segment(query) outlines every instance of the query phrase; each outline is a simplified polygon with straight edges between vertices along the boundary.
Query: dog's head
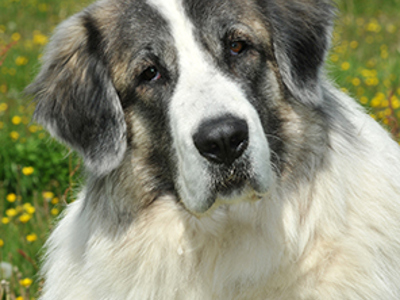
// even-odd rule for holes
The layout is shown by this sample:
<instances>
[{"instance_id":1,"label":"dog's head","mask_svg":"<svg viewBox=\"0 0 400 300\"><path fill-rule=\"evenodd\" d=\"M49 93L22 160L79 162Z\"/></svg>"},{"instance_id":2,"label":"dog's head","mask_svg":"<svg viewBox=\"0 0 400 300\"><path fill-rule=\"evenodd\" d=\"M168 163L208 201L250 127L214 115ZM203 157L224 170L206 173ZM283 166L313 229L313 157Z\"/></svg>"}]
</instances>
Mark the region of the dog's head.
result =
<instances>
[{"instance_id":1,"label":"dog's head","mask_svg":"<svg viewBox=\"0 0 400 300\"><path fill-rule=\"evenodd\" d=\"M331 27L332 8L328 0L214 0L210 1L188 0L146 0L106 1L98 2L60 25L48 46L41 72L28 90L35 95L38 102L34 117L56 137L69 145L83 156L88 170L95 176L105 176L125 162L127 157L142 156L148 166L155 170L158 188L174 192L189 210L196 213L205 212L217 199L228 201L245 197L254 198L268 191L274 179L285 168L283 154L286 150L284 127L285 119L283 111L295 106L317 109L321 104L320 72L328 46Z\"/></svg>"}]
</instances>

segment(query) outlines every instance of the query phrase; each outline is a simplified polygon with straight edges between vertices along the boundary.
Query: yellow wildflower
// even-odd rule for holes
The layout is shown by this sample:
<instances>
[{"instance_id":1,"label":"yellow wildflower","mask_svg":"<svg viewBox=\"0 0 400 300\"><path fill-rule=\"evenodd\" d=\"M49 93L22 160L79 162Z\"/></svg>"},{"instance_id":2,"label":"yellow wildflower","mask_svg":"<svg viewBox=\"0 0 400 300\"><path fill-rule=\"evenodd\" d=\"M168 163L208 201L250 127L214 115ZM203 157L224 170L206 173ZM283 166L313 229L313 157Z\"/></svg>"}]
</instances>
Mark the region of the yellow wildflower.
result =
<instances>
[{"instance_id":1,"label":"yellow wildflower","mask_svg":"<svg viewBox=\"0 0 400 300\"><path fill-rule=\"evenodd\" d=\"M29 203L25 203L23 206L23 208L27 213L32 215L33 214L35 213L35 207L34 207Z\"/></svg>"},{"instance_id":2,"label":"yellow wildflower","mask_svg":"<svg viewBox=\"0 0 400 300\"><path fill-rule=\"evenodd\" d=\"M15 131L13 131L10 133L10 137L15 141L18 140L19 136L19 133Z\"/></svg>"},{"instance_id":3,"label":"yellow wildflower","mask_svg":"<svg viewBox=\"0 0 400 300\"><path fill-rule=\"evenodd\" d=\"M361 75L366 78L371 77L372 75L371 71L367 69L363 69L361 72Z\"/></svg>"},{"instance_id":4,"label":"yellow wildflower","mask_svg":"<svg viewBox=\"0 0 400 300\"><path fill-rule=\"evenodd\" d=\"M38 131L38 126L36 125L32 125L28 127L28 130L32 133L34 133Z\"/></svg>"},{"instance_id":5,"label":"yellow wildflower","mask_svg":"<svg viewBox=\"0 0 400 300\"><path fill-rule=\"evenodd\" d=\"M21 37L22 36L18 33L13 33L11 37L12 40L15 41L19 41Z\"/></svg>"},{"instance_id":6,"label":"yellow wildflower","mask_svg":"<svg viewBox=\"0 0 400 300\"><path fill-rule=\"evenodd\" d=\"M30 215L26 213L22 214L19 218L20 222L25 223L26 223L31 219L31 215Z\"/></svg>"},{"instance_id":7,"label":"yellow wildflower","mask_svg":"<svg viewBox=\"0 0 400 300\"><path fill-rule=\"evenodd\" d=\"M59 203L59 199L60 198L56 197L52 199L51 202L53 205L58 204Z\"/></svg>"},{"instance_id":8,"label":"yellow wildflower","mask_svg":"<svg viewBox=\"0 0 400 300\"><path fill-rule=\"evenodd\" d=\"M7 85L6 84L2 84L1 86L0 84L0 92L4 94L7 92Z\"/></svg>"},{"instance_id":9,"label":"yellow wildflower","mask_svg":"<svg viewBox=\"0 0 400 300\"><path fill-rule=\"evenodd\" d=\"M353 49L356 49L358 47L359 43L357 41L353 41L350 43L350 47Z\"/></svg>"},{"instance_id":10,"label":"yellow wildflower","mask_svg":"<svg viewBox=\"0 0 400 300\"><path fill-rule=\"evenodd\" d=\"M331 61L333 62L337 62L339 60L339 56L336 54L332 54L330 57Z\"/></svg>"},{"instance_id":11,"label":"yellow wildflower","mask_svg":"<svg viewBox=\"0 0 400 300\"><path fill-rule=\"evenodd\" d=\"M51 214L55 216L59 214L59 209L55 208L54 208L52 209L51 210Z\"/></svg>"},{"instance_id":12,"label":"yellow wildflower","mask_svg":"<svg viewBox=\"0 0 400 300\"><path fill-rule=\"evenodd\" d=\"M372 86L377 86L379 83L379 79L375 77L370 77L372 78L367 78L365 82L367 84L365 85Z\"/></svg>"},{"instance_id":13,"label":"yellow wildflower","mask_svg":"<svg viewBox=\"0 0 400 300\"><path fill-rule=\"evenodd\" d=\"M8 104L6 103L0 103L0 112L6 111L8 108Z\"/></svg>"},{"instance_id":14,"label":"yellow wildflower","mask_svg":"<svg viewBox=\"0 0 400 300\"><path fill-rule=\"evenodd\" d=\"M3 247L4 246L4 242L1 238L0 240L0 247Z\"/></svg>"},{"instance_id":15,"label":"yellow wildflower","mask_svg":"<svg viewBox=\"0 0 400 300\"><path fill-rule=\"evenodd\" d=\"M373 32L377 33L381 31L381 26L378 24L377 20L373 20L369 23L368 23L367 27L367 31Z\"/></svg>"},{"instance_id":16,"label":"yellow wildflower","mask_svg":"<svg viewBox=\"0 0 400 300\"><path fill-rule=\"evenodd\" d=\"M22 120L20 116L14 116L11 121L13 121L11 122L15 125L19 125L20 124Z\"/></svg>"},{"instance_id":17,"label":"yellow wildflower","mask_svg":"<svg viewBox=\"0 0 400 300\"><path fill-rule=\"evenodd\" d=\"M33 39L33 43L36 45L40 45L42 46L47 44L48 42L48 37L44 35L39 31L35 31L34 34Z\"/></svg>"},{"instance_id":18,"label":"yellow wildflower","mask_svg":"<svg viewBox=\"0 0 400 300\"><path fill-rule=\"evenodd\" d=\"M393 109L397 109L400 108L400 101L396 96L392 96L391 100Z\"/></svg>"},{"instance_id":19,"label":"yellow wildflower","mask_svg":"<svg viewBox=\"0 0 400 300\"><path fill-rule=\"evenodd\" d=\"M24 286L25 287L29 287L33 282L33 280L29 278L26 278L22 279L19 281L20 285Z\"/></svg>"},{"instance_id":20,"label":"yellow wildflower","mask_svg":"<svg viewBox=\"0 0 400 300\"><path fill-rule=\"evenodd\" d=\"M387 59L389 55L388 52L389 51L384 50L382 52L381 50L381 55L380 55L382 59Z\"/></svg>"},{"instance_id":21,"label":"yellow wildflower","mask_svg":"<svg viewBox=\"0 0 400 300\"><path fill-rule=\"evenodd\" d=\"M3 217L2 219L2 223L4 224L8 224L10 221L11 220L7 217Z\"/></svg>"},{"instance_id":22,"label":"yellow wildflower","mask_svg":"<svg viewBox=\"0 0 400 300\"><path fill-rule=\"evenodd\" d=\"M371 105L373 107L379 107L381 104L381 100L379 98L375 97L371 100L370 106Z\"/></svg>"},{"instance_id":23,"label":"yellow wildflower","mask_svg":"<svg viewBox=\"0 0 400 300\"><path fill-rule=\"evenodd\" d=\"M352 80L352 84L355 86L359 86L361 82L359 78L353 78Z\"/></svg>"},{"instance_id":24,"label":"yellow wildflower","mask_svg":"<svg viewBox=\"0 0 400 300\"><path fill-rule=\"evenodd\" d=\"M365 105L366 104L368 103L368 98L364 96L360 98L360 103Z\"/></svg>"},{"instance_id":25,"label":"yellow wildflower","mask_svg":"<svg viewBox=\"0 0 400 300\"><path fill-rule=\"evenodd\" d=\"M29 242L33 242L37 240L38 237L37 236L35 233L31 233L33 234L30 234L26 236L26 240Z\"/></svg>"},{"instance_id":26,"label":"yellow wildflower","mask_svg":"<svg viewBox=\"0 0 400 300\"><path fill-rule=\"evenodd\" d=\"M54 198L54 193L53 193L49 191L45 191L47 192L43 192L43 197L44 199L49 201Z\"/></svg>"},{"instance_id":27,"label":"yellow wildflower","mask_svg":"<svg viewBox=\"0 0 400 300\"><path fill-rule=\"evenodd\" d=\"M11 193L7 195L6 198L7 201L12 203L16 201L17 199L17 198L16 194L12 193Z\"/></svg>"},{"instance_id":28,"label":"yellow wildflower","mask_svg":"<svg viewBox=\"0 0 400 300\"><path fill-rule=\"evenodd\" d=\"M9 217L13 217L17 215L17 213L16 209L12 208L6 210L6 215Z\"/></svg>"},{"instance_id":29,"label":"yellow wildflower","mask_svg":"<svg viewBox=\"0 0 400 300\"><path fill-rule=\"evenodd\" d=\"M378 92L377 94L376 92L376 97L383 101L384 100L386 99L386 95L382 92Z\"/></svg>"},{"instance_id":30,"label":"yellow wildflower","mask_svg":"<svg viewBox=\"0 0 400 300\"><path fill-rule=\"evenodd\" d=\"M381 105L383 107L388 107L389 105L389 101L387 99L383 99Z\"/></svg>"},{"instance_id":31,"label":"yellow wildflower","mask_svg":"<svg viewBox=\"0 0 400 300\"><path fill-rule=\"evenodd\" d=\"M22 66L27 64L28 62L28 58L23 56L18 56L15 61L16 65L18 66Z\"/></svg>"},{"instance_id":32,"label":"yellow wildflower","mask_svg":"<svg viewBox=\"0 0 400 300\"><path fill-rule=\"evenodd\" d=\"M29 175L33 174L34 170L34 168L30 166L28 167L24 167L22 168L22 172L25 176L29 176Z\"/></svg>"},{"instance_id":33,"label":"yellow wildflower","mask_svg":"<svg viewBox=\"0 0 400 300\"><path fill-rule=\"evenodd\" d=\"M378 119L382 119L386 116L385 115L384 111L379 111L377 114Z\"/></svg>"},{"instance_id":34,"label":"yellow wildflower","mask_svg":"<svg viewBox=\"0 0 400 300\"><path fill-rule=\"evenodd\" d=\"M350 68L350 63L348 62L343 62L341 66L342 70L346 71L347 70Z\"/></svg>"}]
</instances>

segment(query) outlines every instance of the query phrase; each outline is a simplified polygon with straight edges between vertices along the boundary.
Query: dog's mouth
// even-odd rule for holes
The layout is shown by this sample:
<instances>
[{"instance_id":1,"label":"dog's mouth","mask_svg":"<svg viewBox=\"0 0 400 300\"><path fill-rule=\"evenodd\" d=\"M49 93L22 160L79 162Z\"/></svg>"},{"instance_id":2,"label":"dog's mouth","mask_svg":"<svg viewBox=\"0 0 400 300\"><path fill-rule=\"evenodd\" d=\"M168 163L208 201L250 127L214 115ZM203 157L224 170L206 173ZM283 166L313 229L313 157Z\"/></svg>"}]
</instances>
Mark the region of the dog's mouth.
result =
<instances>
[{"instance_id":1,"label":"dog's mouth","mask_svg":"<svg viewBox=\"0 0 400 300\"><path fill-rule=\"evenodd\" d=\"M261 188L254 176L252 177L250 165L244 160L240 160L239 162L235 162L232 166L214 166L210 167L209 172L212 178L206 201L203 202L203 205L200 211L194 211L195 215L202 216L205 212L207 215L212 211L213 211L220 206L226 204L230 205L231 204L242 202L259 200L265 191Z\"/></svg>"},{"instance_id":2,"label":"dog's mouth","mask_svg":"<svg viewBox=\"0 0 400 300\"><path fill-rule=\"evenodd\" d=\"M247 170L246 166L242 165L237 166L235 165L228 168L221 168L217 170L213 170L211 174L214 174L213 179L213 183L215 194L219 196L226 197L231 197L235 194L240 194L243 190L247 183L249 182L250 176L249 172Z\"/></svg>"}]
</instances>

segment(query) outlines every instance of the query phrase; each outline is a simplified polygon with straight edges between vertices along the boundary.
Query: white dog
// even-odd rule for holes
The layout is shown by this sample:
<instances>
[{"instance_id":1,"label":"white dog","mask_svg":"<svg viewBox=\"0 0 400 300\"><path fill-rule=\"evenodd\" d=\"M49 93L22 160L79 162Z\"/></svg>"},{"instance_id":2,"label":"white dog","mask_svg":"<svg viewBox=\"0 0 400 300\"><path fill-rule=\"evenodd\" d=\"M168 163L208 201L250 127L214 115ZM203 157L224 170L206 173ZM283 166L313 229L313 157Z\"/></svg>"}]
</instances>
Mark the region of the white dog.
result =
<instances>
[{"instance_id":1,"label":"white dog","mask_svg":"<svg viewBox=\"0 0 400 300\"><path fill-rule=\"evenodd\" d=\"M29 89L39 102L34 117L56 137L84 156L87 172L87 182L77 201L71 205L48 241L43 274L46 282L40 300L183 300L350 299L400 299L400 149L396 142L351 99L336 89L323 76L323 66L332 27L333 8L328 0L105 0L96 3L60 25L48 47L41 72Z\"/></svg>"}]
</instances>

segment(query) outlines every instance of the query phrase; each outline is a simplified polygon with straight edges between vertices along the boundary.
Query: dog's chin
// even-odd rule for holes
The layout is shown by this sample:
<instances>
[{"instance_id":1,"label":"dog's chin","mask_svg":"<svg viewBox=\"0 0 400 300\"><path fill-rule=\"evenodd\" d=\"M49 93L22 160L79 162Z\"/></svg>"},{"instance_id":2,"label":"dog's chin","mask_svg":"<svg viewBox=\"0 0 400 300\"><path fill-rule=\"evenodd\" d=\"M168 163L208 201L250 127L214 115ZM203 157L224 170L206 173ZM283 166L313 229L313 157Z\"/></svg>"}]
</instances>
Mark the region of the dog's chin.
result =
<instances>
[{"instance_id":1,"label":"dog's chin","mask_svg":"<svg viewBox=\"0 0 400 300\"><path fill-rule=\"evenodd\" d=\"M250 202L255 202L260 200L268 192L268 188L263 188L261 184L256 184L250 180L246 179L232 179L230 180L216 183L214 189L210 189L208 193L204 193L204 198L200 200L200 203L194 208L185 207L192 214L200 218L210 216L215 210L224 205L233 205L237 203Z\"/></svg>"}]
</instances>

